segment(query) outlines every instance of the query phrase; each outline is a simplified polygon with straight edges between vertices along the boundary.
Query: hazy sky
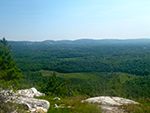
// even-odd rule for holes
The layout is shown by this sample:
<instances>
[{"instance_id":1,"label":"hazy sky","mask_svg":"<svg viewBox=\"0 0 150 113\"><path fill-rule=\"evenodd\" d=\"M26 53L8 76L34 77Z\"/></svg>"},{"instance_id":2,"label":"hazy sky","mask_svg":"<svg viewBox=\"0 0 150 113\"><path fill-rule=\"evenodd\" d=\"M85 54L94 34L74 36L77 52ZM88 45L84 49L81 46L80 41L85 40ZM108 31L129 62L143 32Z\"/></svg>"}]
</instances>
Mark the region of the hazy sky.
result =
<instances>
[{"instance_id":1,"label":"hazy sky","mask_svg":"<svg viewBox=\"0 0 150 113\"><path fill-rule=\"evenodd\" d=\"M0 0L0 38L4 37L8 40L29 40L33 41L50 40L71 40L83 38L99 39L103 39L108 38L106 39L117 38L121 39L136 38L150 38L150 0Z\"/></svg>"}]
</instances>

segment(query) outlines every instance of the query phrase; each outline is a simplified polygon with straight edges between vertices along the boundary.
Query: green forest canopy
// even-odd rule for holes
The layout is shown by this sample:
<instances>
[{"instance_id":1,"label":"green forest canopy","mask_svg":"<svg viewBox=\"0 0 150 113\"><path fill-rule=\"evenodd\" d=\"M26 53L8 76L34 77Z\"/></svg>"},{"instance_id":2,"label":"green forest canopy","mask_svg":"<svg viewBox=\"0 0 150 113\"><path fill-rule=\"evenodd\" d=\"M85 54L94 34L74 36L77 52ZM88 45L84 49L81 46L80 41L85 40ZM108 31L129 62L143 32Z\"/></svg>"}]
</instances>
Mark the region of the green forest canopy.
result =
<instances>
[{"instance_id":1,"label":"green forest canopy","mask_svg":"<svg viewBox=\"0 0 150 113\"><path fill-rule=\"evenodd\" d=\"M25 76L23 77L24 81L21 83L29 86L20 85L24 88L36 87L40 90L48 94L55 93L49 89L49 93L47 89L41 89L47 87L51 80L49 77L50 74L42 76L44 74L41 70L45 71L46 70L60 72L62 76L58 75L60 81L66 78L66 74L68 73L68 78L70 82L66 85L68 94L67 95L85 94L91 96L109 95L112 96L120 96L128 98L137 98L142 97L146 98L150 97L150 93L148 89L150 88L149 79L150 81L150 58L149 60L150 52L150 40L146 39L140 40L87 40L65 41L54 41L32 42L9 42L12 46L11 52L15 59L16 66L19 67ZM85 75L84 78L79 77Z\"/></svg>"},{"instance_id":2,"label":"green forest canopy","mask_svg":"<svg viewBox=\"0 0 150 113\"><path fill-rule=\"evenodd\" d=\"M33 42L9 42L12 46L12 50L11 52L15 59L16 65L18 67L23 71L38 71L42 69L45 70L50 70L54 71L67 73L78 72L121 72L133 74L142 76L147 75L150 73L150 58L149 60L150 52L150 41L149 39L137 40L139 39L135 40L87 40L65 41L55 41Z\"/></svg>"}]
</instances>

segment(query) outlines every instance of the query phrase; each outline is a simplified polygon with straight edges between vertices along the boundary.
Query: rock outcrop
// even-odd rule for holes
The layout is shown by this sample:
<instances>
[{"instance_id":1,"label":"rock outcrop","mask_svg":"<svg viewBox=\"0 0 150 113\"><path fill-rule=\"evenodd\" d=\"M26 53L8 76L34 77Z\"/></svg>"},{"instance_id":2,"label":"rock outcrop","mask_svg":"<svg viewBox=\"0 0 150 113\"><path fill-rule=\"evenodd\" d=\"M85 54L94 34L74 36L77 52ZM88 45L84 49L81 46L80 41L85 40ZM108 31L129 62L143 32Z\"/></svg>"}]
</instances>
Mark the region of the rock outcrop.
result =
<instances>
[{"instance_id":1,"label":"rock outcrop","mask_svg":"<svg viewBox=\"0 0 150 113\"><path fill-rule=\"evenodd\" d=\"M20 95L26 97L24 96L29 97L33 98L35 96L44 96L46 94L42 93L41 93L38 91L33 87L33 88L22 90L18 90L18 93L17 91L16 95Z\"/></svg>"},{"instance_id":2,"label":"rock outcrop","mask_svg":"<svg viewBox=\"0 0 150 113\"><path fill-rule=\"evenodd\" d=\"M99 96L101 97L96 97L85 99L87 100L82 100L81 102L97 103L99 104L97 106L101 108L103 112L105 112L108 113L106 112L112 113L110 112L114 113L112 112L116 113L115 112L119 113L123 113L124 111L125 110L121 109L118 107L117 106L125 105L130 104L139 104L139 103L132 100L127 99L118 97L114 97L104 96Z\"/></svg>"},{"instance_id":3,"label":"rock outcrop","mask_svg":"<svg viewBox=\"0 0 150 113\"><path fill-rule=\"evenodd\" d=\"M84 100L81 102L87 101L85 102L99 103L103 104L116 105L130 104L139 104L139 103L128 99L117 97L102 96L101 96L99 97L95 97Z\"/></svg>"},{"instance_id":4,"label":"rock outcrop","mask_svg":"<svg viewBox=\"0 0 150 113\"><path fill-rule=\"evenodd\" d=\"M48 101L40 99L36 99L32 97L37 96L43 96L44 94L39 92L34 88L29 88L31 89L19 90L16 92L11 91L13 90L4 90L0 92L1 100L1 101L6 102L10 102L23 105L25 108L31 112L47 112L48 108L49 108L50 104Z\"/></svg>"}]
</instances>

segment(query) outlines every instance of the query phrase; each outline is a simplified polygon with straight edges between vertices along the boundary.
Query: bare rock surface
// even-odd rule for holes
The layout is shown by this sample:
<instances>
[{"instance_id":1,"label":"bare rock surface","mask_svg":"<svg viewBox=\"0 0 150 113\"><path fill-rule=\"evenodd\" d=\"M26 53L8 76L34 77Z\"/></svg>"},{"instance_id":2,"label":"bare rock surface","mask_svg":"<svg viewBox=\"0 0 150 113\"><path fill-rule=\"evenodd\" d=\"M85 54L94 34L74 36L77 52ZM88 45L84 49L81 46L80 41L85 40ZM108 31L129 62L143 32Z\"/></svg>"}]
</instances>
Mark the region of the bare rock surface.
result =
<instances>
[{"instance_id":1,"label":"bare rock surface","mask_svg":"<svg viewBox=\"0 0 150 113\"><path fill-rule=\"evenodd\" d=\"M13 90L4 90L0 92L1 101L6 102L10 102L23 105L25 108L31 112L35 112L42 111L44 113L45 111L46 113L50 105L50 103L48 101L40 99L36 99L32 97L37 96L43 96L44 94L39 92L34 88L29 88L31 89L19 90L16 92L11 91Z\"/></svg>"},{"instance_id":2,"label":"bare rock surface","mask_svg":"<svg viewBox=\"0 0 150 113\"><path fill-rule=\"evenodd\" d=\"M32 97L33 98L35 96L44 96L45 94L44 93L40 93L40 92L36 90L37 89L33 87L33 88L22 90L18 90L15 94L15 95L19 95L28 97Z\"/></svg>"},{"instance_id":3,"label":"bare rock surface","mask_svg":"<svg viewBox=\"0 0 150 113\"><path fill-rule=\"evenodd\" d=\"M60 100L60 98L58 97L56 97L52 100Z\"/></svg>"},{"instance_id":4,"label":"bare rock surface","mask_svg":"<svg viewBox=\"0 0 150 113\"><path fill-rule=\"evenodd\" d=\"M119 108L116 106L111 106L105 105L101 105L100 107L102 111L102 113L126 113L124 109Z\"/></svg>"},{"instance_id":5,"label":"bare rock surface","mask_svg":"<svg viewBox=\"0 0 150 113\"><path fill-rule=\"evenodd\" d=\"M96 97L85 99L87 100L82 100L81 102L97 103L98 103L97 107L100 107L102 111L102 112L107 113L124 113L126 112L122 109L118 107L121 105L134 104L139 104L139 103L132 100L127 99L119 97L115 97L103 96L99 96L101 97Z\"/></svg>"},{"instance_id":6,"label":"bare rock surface","mask_svg":"<svg viewBox=\"0 0 150 113\"><path fill-rule=\"evenodd\" d=\"M99 103L104 104L117 105L121 105L121 104L115 101L110 97L106 96L102 96L98 97L95 97L84 100L82 102L86 101L86 102Z\"/></svg>"},{"instance_id":7,"label":"bare rock surface","mask_svg":"<svg viewBox=\"0 0 150 113\"><path fill-rule=\"evenodd\" d=\"M139 103L132 100L127 99L119 97L112 97L113 100L118 103L123 104L139 104Z\"/></svg>"}]
</instances>

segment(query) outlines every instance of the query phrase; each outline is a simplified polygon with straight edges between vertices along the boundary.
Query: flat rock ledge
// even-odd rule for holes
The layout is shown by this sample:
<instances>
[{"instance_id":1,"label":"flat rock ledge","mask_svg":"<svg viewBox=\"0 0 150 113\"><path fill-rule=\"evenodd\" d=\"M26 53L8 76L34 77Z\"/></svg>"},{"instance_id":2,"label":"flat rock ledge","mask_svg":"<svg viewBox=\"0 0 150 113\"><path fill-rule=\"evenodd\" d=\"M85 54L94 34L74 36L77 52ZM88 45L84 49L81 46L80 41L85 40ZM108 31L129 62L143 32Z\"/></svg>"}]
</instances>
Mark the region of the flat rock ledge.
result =
<instances>
[{"instance_id":1,"label":"flat rock ledge","mask_svg":"<svg viewBox=\"0 0 150 113\"><path fill-rule=\"evenodd\" d=\"M46 94L44 94L39 92L34 88L29 88L31 89L19 90L16 92L11 91L13 90L4 90L0 92L0 98L1 102L6 102L4 103L10 102L18 104L23 105L25 109L27 109L29 112L34 113L39 113L37 112L43 113L47 112L48 108L50 107L50 103L48 101L40 99L35 99L34 96L42 96Z\"/></svg>"},{"instance_id":2,"label":"flat rock ledge","mask_svg":"<svg viewBox=\"0 0 150 113\"><path fill-rule=\"evenodd\" d=\"M81 102L97 103L98 103L97 107L100 107L103 113L125 113L125 110L119 108L119 106L123 105L132 104L139 104L139 103L132 100L127 99L119 97L115 97L103 96L99 96L101 97L96 97L85 99L87 100L82 100Z\"/></svg>"}]
</instances>

